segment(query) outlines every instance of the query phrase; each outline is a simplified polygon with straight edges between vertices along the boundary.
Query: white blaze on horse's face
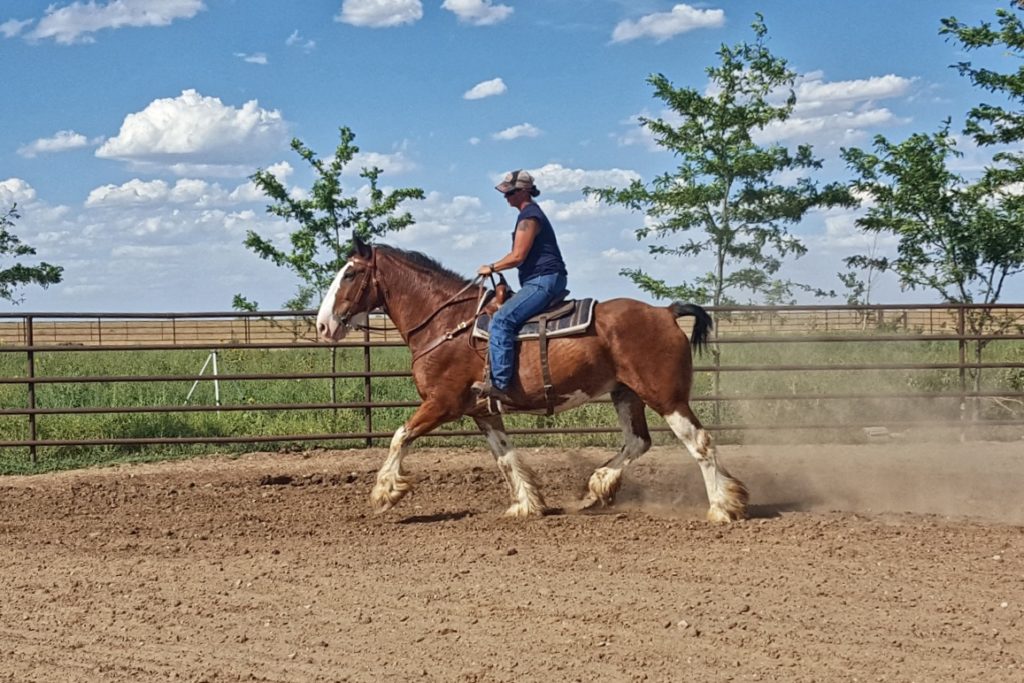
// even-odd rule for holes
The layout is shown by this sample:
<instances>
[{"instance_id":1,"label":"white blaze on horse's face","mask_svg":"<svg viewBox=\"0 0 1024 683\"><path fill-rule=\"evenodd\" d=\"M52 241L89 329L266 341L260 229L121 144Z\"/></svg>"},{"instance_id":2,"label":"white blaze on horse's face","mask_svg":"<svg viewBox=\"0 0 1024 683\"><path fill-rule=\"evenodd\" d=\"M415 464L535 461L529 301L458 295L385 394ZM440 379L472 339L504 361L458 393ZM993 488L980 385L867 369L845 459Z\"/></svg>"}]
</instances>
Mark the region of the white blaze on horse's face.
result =
<instances>
[{"instance_id":1,"label":"white blaze on horse's face","mask_svg":"<svg viewBox=\"0 0 1024 683\"><path fill-rule=\"evenodd\" d=\"M337 274L324 297L317 314L316 328L322 341L337 341L343 338L349 329L340 323L334 311L336 297L345 273L350 267L352 263L347 263Z\"/></svg>"}]
</instances>

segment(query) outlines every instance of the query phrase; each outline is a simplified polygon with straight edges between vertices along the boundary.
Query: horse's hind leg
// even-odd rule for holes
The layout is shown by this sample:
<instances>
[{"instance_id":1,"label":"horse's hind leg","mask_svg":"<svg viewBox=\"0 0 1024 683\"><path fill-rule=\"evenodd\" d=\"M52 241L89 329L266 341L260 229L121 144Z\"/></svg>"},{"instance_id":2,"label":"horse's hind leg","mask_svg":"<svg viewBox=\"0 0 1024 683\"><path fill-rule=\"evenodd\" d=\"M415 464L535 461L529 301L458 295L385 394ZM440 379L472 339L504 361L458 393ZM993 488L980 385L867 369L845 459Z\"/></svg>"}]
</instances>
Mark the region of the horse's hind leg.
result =
<instances>
[{"instance_id":1,"label":"horse's hind leg","mask_svg":"<svg viewBox=\"0 0 1024 683\"><path fill-rule=\"evenodd\" d=\"M624 444L616 456L594 471L588 482L588 492L581 503L581 510L598 504L605 506L611 505L620 486L624 468L651 448L651 440L645 413L645 405L635 392L624 385L619 385L610 393L624 436Z\"/></svg>"},{"instance_id":2,"label":"horse's hind leg","mask_svg":"<svg viewBox=\"0 0 1024 683\"><path fill-rule=\"evenodd\" d=\"M714 522L728 522L747 517L748 492L743 483L733 477L717 462L717 451L710 435L703 427L688 405L685 404L675 411L663 416L674 433L684 444L700 466L706 488L710 506L707 515L708 520Z\"/></svg>"},{"instance_id":3,"label":"horse's hind leg","mask_svg":"<svg viewBox=\"0 0 1024 683\"><path fill-rule=\"evenodd\" d=\"M510 443L505 428L502 417L498 415L474 418L478 426L484 434L501 473L508 487L513 504L506 510L506 515L520 517L544 515L546 506L538 486L534 472L522 462Z\"/></svg>"}]
</instances>

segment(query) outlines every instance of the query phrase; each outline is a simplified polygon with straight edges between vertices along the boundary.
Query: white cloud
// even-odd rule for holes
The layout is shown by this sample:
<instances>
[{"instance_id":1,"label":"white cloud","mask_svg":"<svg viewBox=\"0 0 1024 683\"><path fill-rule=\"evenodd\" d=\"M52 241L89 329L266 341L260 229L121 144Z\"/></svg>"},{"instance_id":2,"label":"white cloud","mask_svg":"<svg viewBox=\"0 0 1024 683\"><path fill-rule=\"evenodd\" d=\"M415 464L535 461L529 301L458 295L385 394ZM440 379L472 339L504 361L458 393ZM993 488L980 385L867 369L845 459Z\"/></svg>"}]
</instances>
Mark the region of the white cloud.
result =
<instances>
[{"instance_id":1,"label":"white cloud","mask_svg":"<svg viewBox=\"0 0 1024 683\"><path fill-rule=\"evenodd\" d=\"M422 4L420 0L344 0L340 13L335 17L335 21L360 27L381 28L392 27L414 23L422 18L423 14Z\"/></svg>"},{"instance_id":2,"label":"white cloud","mask_svg":"<svg viewBox=\"0 0 1024 683\"><path fill-rule=\"evenodd\" d=\"M117 29L127 27L166 26L178 19L189 19L205 8L203 0L112 0L104 4L98 4L93 0L86 2L77 1L59 8L56 4L49 6L35 28L24 35L28 40L52 39L61 44L70 44L82 42L95 42L92 34L104 29Z\"/></svg>"},{"instance_id":3,"label":"white cloud","mask_svg":"<svg viewBox=\"0 0 1024 683\"><path fill-rule=\"evenodd\" d=\"M32 24L34 20L31 19L22 21L11 19L0 24L0 33L6 38L12 38L18 35L28 26Z\"/></svg>"},{"instance_id":4,"label":"white cloud","mask_svg":"<svg viewBox=\"0 0 1024 683\"><path fill-rule=\"evenodd\" d=\"M791 139L814 144L854 144L866 138L870 132L885 127L908 123L907 119L897 117L889 108L877 106L877 100L905 97L909 94L914 80L892 74L853 80L827 82L820 70L799 76L795 90L797 101L792 115L787 121L773 123L752 136L760 143Z\"/></svg>"},{"instance_id":5,"label":"white cloud","mask_svg":"<svg viewBox=\"0 0 1024 683\"><path fill-rule=\"evenodd\" d=\"M99 187L92 190L86 200L85 206L90 207L114 204L142 204L167 200L169 189L167 183L162 180L158 180L146 182L139 179L134 179L119 186L110 184Z\"/></svg>"},{"instance_id":6,"label":"white cloud","mask_svg":"<svg viewBox=\"0 0 1024 683\"><path fill-rule=\"evenodd\" d=\"M524 123L503 130L492 135L492 138L496 140L512 140L525 137L529 138L538 137L542 131L538 128L529 123Z\"/></svg>"},{"instance_id":7,"label":"white cloud","mask_svg":"<svg viewBox=\"0 0 1024 683\"><path fill-rule=\"evenodd\" d=\"M605 216L615 213L628 213L628 211L618 207L605 205L594 196L587 196L582 199L566 203L562 203L548 200L544 202L545 211L554 221L569 223L580 220L584 220L598 216Z\"/></svg>"},{"instance_id":8,"label":"white cloud","mask_svg":"<svg viewBox=\"0 0 1024 683\"><path fill-rule=\"evenodd\" d=\"M251 180L237 186L229 195L230 203L265 203L269 200L257 186ZM263 169L276 177L284 186L294 171L293 167L286 160L272 165ZM294 189L290 191L293 196L298 196L298 192Z\"/></svg>"},{"instance_id":9,"label":"white cloud","mask_svg":"<svg viewBox=\"0 0 1024 683\"><path fill-rule=\"evenodd\" d=\"M387 236L386 242L402 248L418 250L441 259L443 264L457 271L468 272L478 266L478 252L485 245L492 244L494 236L479 227L491 222L491 217L478 197L458 195L448 199L437 192L429 192L423 201L408 206L415 220L414 224L399 232ZM439 243L444 245L443 251L438 247ZM502 244L507 237L502 234Z\"/></svg>"},{"instance_id":10,"label":"white cloud","mask_svg":"<svg viewBox=\"0 0 1024 683\"><path fill-rule=\"evenodd\" d=\"M713 28L722 26L726 20L724 10L716 9L702 10L683 4L676 4L670 12L649 14L637 20L625 20L616 25L613 31L612 43L625 42L645 37L649 37L660 43L682 33L701 28Z\"/></svg>"},{"instance_id":11,"label":"white cloud","mask_svg":"<svg viewBox=\"0 0 1024 683\"><path fill-rule=\"evenodd\" d=\"M847 107L854 103L899 97L907 94L914 80L892 74L864 79L829 82L824 82L822 72L812 72L801 77L796 88L797 103L794 114L802 115L823 110L833 110L839 107Z\"/></svg>"},{"instance_id":12,"label":"white cloud","mask_svg":"<svg viewBox=\"0 0 1024 683\"><path fill-rule=\"evenodd\" d=\"M248 63L263 65L267 65L269 61L265 53L255 53L251 54L239 52L235 52L234 56L239 58Z\"/></svg>"},{"instance_id":13,"label":"white cloud","mask_svg":"<svg viewBox=\"0 0 1024 683\"><path fill-rule=\"evenodd\" d=\"M85 136L72 130L63 130L48 138L41 138L19 148L16 152L21 156L27 158L33 158L42 153L56 153L88 146L90 142Z\"/></svg>"},{"instance_id":14,"label":"white cloud","mask_svg":"<svg viewBox=\"0 0 1024 683\"><path fill-rule=\"evenodd\" d=\"M861 230L856 224L856 220L863 215L863 209L847 209L824 212L824 234L818 234L810 241L810 245L830 253L878 252L879 254L893 251L899 242L898 237L890 234L872 233Z\"/></svg>"},{"instance_id":15,"label":"white cloud","mask_svg":"<svg viewBox=\"0 0 1024 683\"><path fill-rule=\"evenodd\" d=\"M463 98L469 100L475 100L503 94L507 91L507 87L502 78L498 77L493 79L481 82L475 85L469 90L464 93Z\"/></svg>"},{"instance_id":16,"label":"white cloud","mask_svg":"<svg viewBox=\"0 0 1024 683\"><path fill-rule=\"evenodd\" d=\"M299 30L296 29L285 41L286 46L292 47L296 46L302 49L307 53L312 51L316 46L316 41L303 38L300 34Z\"/></svg>"},{"instance_id":17,"label":"white cloud","mask_svg":"<svg viewBox=\"0 0 1024 683\"><path fill-rule=\"evenodd\" d=\"M185 90L179 97L154 100L141 111L126 116L117 136L107 140L96 152L96 157L117 159L143 165L171 167L177 164L177 172L202 169L204 165L229 166L225 171L248 173L246 162L260 163L267 154L283 148L287 135L287 126L279 111L262 109L256 100L251 100L239 108L224 105L219 98L203 96L194 90Z\"/></svg>"},{"instance_id":18,"label":"white cloud","mask_svg":"<svg viewBox=\"0 0 1024 683\"><path fill-rule=\"evenodd\" d=\"M889 125L894 125L906 121L898 118L886 108L859 110L813 117L800 117L794 116L783 122L775 122L752 134L754 141L760 144L791 139L798 141L820 143L824 141L844 143L850 143L865 137L868 131Z\"/></svg>"},{"instance_id":19,"label":"white cloud","mask_svg":"<svg viewBox=\"0 0 1024 683\"><path fill-rule=\"evenodd\" d=\"M343 174L355 176L359 174L363 168L377 167L387 174L399 174L416 169L416 164L401 151L389 154L374 152L361 152L355 155L351 163L345 169Z\"/></svg>"},{"instance_id":20,"label":"white cloud","mask_svg":"<svg viewBox=\"0 0 1024 683\"><path fill-rule=\"evenodd\" d=\"M616 168L603 170L569 169L559 164L550 163L538 169L531 171L539 188L545 192L576 192L587 186L594 187L612 186L621 188L629 185L632 181L641 179L640 174L634 171Z\"/></svg>"},{"instance_id":21,"label":"white cloud","mask_svg":"<svg viewBox=\"0 0 1024 683\"><path fill-rule=\"evenodd\" d=\"M899 117L889 109L875 104L878 100L908 97L915 80L891 74L854 80L827 82L820 70L799 76L795 88L797 102L792 115L785 121L771 123L763 129L752 131L752 137L759 145L790 140L794 142L834 146L856 144L878 129L906 124L908 119ZM663 151L647 128L640 126L640 118L660 119L677 126L683 121L677 112L666 109L654 114L644 111L625 122L626 132L614 137L620 146L640 145L651 151ZM789 94L787 89L773 94L773 101L781 102ZM705 92L705 96L713 96L715 92L710 83Z\"/></svg>"},{"instance_id":22,"label":"white cloud","mask_svg":"<svg viewBox=\"0 0 1024 683\"><path fill-rule=\"evenodd\" d=\"M15 203L22 204L30 203L36 199L36 190L28 183L23 179L11 177L0 182L0 210L5 210Z\"/></svg>"},{"instance_id":23,"label":"white cloud","mask_svg":"<svg viewBox=\"0 0 1024 683\"><path fill-rule=\"evenodd\" d=\"M515 11L512 7L505 5L493 5L491 0L444 0L442 8L451 11L457 16L459 21L478 26L492 25L505 20Z\"/></svg>"},{"instance_id":24,"label":"white cloud","mask_svg":"<svg viewBox=\"0 0 1024 683\"><path fill-rule=\"evenodd\" d=\"M84 205L89 208L136 206L149 205L156 206L167 205L206 208L218 206L224 207L252 203L267 203L268 199L250 180L229 191L219 184L196 178L181 178L172 185L163 180L144 181L136 178L119 185L108 184L92 189ZM284 184L294 170L286 161L266 168Z\"/></svg>"}]
</instances>

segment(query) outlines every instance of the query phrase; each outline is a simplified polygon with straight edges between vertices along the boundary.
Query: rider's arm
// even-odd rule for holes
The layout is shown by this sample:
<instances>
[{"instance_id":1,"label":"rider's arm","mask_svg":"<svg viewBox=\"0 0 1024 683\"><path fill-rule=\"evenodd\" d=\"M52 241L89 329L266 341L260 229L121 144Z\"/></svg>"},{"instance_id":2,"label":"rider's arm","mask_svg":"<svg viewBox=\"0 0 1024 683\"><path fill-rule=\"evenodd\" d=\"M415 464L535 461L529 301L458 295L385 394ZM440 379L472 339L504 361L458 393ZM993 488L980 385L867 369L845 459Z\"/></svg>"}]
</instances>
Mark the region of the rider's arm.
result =
<instances>
[{"instance_id":1,"label":"rider's arm","mask_svg":"<svg viewBox=\"0 0 1024 683\"><path fill-rule=\"evenodd\" d=\"M494 263L482 266L478 270L478 274L485 275L519 266L526 258L540 229L539 221L532 218L527 218L520 221L517 225L511 252Z\"/></svg>"}]
</instances>

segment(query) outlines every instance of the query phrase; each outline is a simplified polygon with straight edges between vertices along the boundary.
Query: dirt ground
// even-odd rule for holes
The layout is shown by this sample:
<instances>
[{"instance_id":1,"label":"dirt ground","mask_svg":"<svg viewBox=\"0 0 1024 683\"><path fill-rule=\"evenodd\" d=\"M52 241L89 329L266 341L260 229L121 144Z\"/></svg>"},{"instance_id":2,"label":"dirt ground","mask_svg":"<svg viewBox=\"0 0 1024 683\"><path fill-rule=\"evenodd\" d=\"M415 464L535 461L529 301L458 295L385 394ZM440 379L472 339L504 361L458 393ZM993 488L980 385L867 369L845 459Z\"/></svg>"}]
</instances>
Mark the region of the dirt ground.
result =
<instances>
[{"instance_id":1,"label":"dirt ground","mask_svg":"<svg viewBox=\"0 0 1024 683\"><path fill-rule=\"evenodd\" d=\"M927 445L725 447L721 460L752 489L752 519L723 527L703 522L706 500L697 465L676 448L657 448L628 470L617 507L594 514L573 511L589 472L610 454L598 449L522 451L541 477L553 515L531 520L505 519L507 497L496 468L484 451L413 450L406 465L421 478L417 491L384 516L370 514L368 496L382 450L251 455L0 479L0 681L573 681L1024 681L1024 442Z\"/></svg>"}]
</instances>

